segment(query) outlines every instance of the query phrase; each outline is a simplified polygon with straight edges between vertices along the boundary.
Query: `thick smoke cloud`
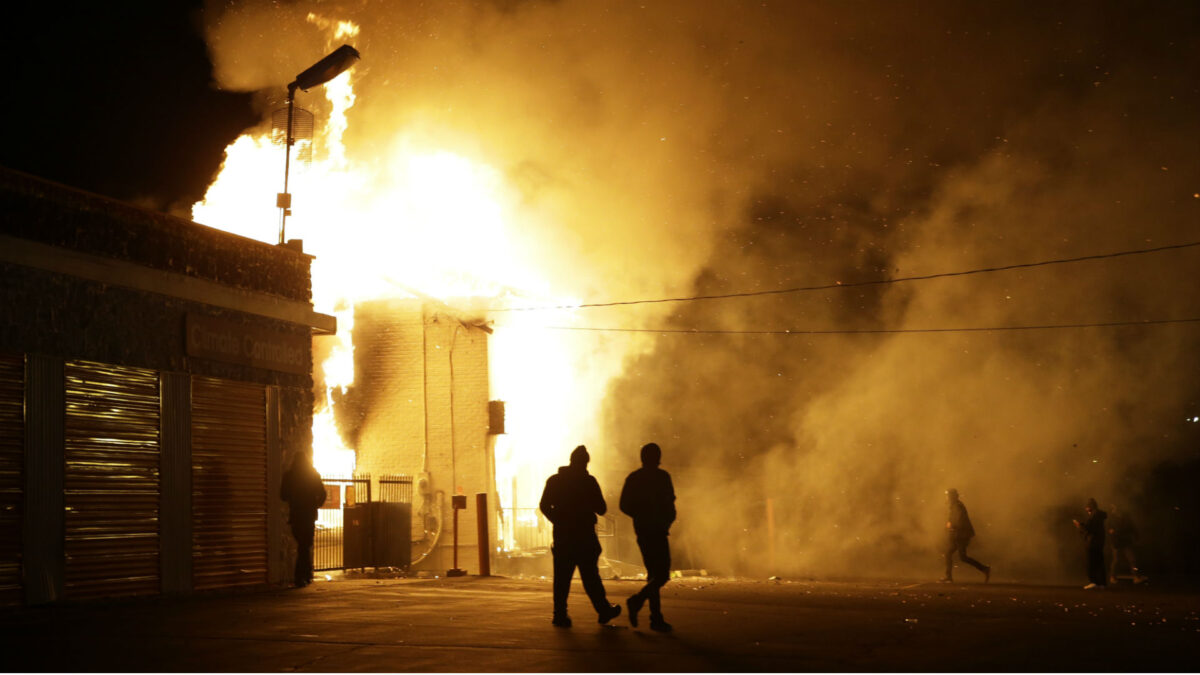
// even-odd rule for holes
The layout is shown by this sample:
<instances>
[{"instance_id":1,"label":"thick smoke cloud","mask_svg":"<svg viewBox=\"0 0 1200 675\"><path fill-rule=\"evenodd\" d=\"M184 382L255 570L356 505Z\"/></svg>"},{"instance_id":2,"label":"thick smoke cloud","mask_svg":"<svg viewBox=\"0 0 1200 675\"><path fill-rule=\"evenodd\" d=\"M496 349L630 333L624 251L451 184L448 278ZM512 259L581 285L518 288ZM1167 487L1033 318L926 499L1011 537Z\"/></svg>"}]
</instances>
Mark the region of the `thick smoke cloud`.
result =
<instances>
[{"instance_id":1,"label":"thick smoke cloud","mask_svg":"<svg viewBox=\"0 0 1200 675\"><path fill-rule=\"evenodd\" d=\"M280 98L284 83L332 46L320 22L347 18L362 27L347 148L364 162L416 137L500 166L520 193L526 216L513 233L564 293L588 300L731 292L923 274L1196 240L1200 183L1197 9L1178 2L1099 7L1090 3L606 3L214 3L207 12L213 60L222 85ZM674 539L682 564L742 574L937 574L945 488L959 488L981 534L971 550L1011 579L1064 575L1072 515L1085 499L1150 506L1146 478L1171 461L1194 467L1198 433L1182 419L1200 414L1195 323L1159 327L900 335L591 335L597 354L628 353L623 373L602 402L604 428L583 430L605 485L615 492L643 442L655 439L676 479L681 515ZM1193 250L969 277L777 296L586 311L579 322L590 326L828 330L1003 326L1198 317ZM1184 520L1161 531L1194 531L1197 515L1183 511ZM774 541L767 541L767 500L773 509Z\"/></svg>"},{"instance_id":2,"label":"thick smoke cloud","mask_svg":"<svg viewBox=\"0 0 1200 675\"><path fill-rule=\"evenodd\" d=\"M959 488L981 534L973 551L1010 579L1080 578L1069 519L1085 499L1160 507L1143 521L1144 539L1181 567L1195 564L1194 544L1167 540L1172 533L1195 532L1194 498L1182 508L1143 493L1155 468L1181 461L1195 472L1196 433L1182 421L1198 408L1194 326L952 334L665 337L653 353L635 360L609 399L610 425L620 448L658 439L678 475L682 521L676 539L691 564L752 573L926 575L938 574L947 487ZM1196 74L1195 40L1170 28L1195 19L1166 13L1150 23L1136 16L957 17L954 21L892 24L913 46L902 55L843 22L829 29L860 47L848 61L865 58L905 82L902 100L889 101L885 115L851 111L828 121L831 142L784 159L761 182L694 285L698 294L924 274L1195 240L1197 224L1196 92L1184 73ZM721 329L850 329L972 327L1101 322L1199 316L1192 277L1196 254L1184 252L972 277L751 300L712 301L678 308L672 326ZM840 77L839 101L869 89L868 80L830 62ZM773 543L765 528L769 498L775 529ZM659 411L639 424L637 410Z\"/></svg>"}]
</instances>

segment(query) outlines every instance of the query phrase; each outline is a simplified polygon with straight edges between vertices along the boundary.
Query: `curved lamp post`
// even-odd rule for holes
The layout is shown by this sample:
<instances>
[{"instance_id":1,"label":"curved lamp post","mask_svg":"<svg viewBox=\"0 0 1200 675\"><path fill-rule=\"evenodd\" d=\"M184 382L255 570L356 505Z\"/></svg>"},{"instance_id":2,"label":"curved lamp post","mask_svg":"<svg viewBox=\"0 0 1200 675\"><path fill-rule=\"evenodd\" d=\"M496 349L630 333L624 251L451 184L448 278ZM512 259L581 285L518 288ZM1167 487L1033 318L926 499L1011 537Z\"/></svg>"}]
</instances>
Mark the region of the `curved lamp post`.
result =
<instances>
[{"instance_id":1,"label":"curved lamp post","mask_svg":"<svg viewBox=\"0 0 1200 675\"><path fill-rule=\"evenodd\" d=\"M291 196L288 190L290 167L290 152L295 140L293 136L294 102L296 89L307 91L312 88L323 85L350 68L361 58L359 52L350 45L343 45L298 75L295 80L287 85L288 115L286 137L284 190L277 195L277 207L281 209L281 217L279 235L279 245L285 244L286 217L291 214Z\"/></svg>"}]
</instances>

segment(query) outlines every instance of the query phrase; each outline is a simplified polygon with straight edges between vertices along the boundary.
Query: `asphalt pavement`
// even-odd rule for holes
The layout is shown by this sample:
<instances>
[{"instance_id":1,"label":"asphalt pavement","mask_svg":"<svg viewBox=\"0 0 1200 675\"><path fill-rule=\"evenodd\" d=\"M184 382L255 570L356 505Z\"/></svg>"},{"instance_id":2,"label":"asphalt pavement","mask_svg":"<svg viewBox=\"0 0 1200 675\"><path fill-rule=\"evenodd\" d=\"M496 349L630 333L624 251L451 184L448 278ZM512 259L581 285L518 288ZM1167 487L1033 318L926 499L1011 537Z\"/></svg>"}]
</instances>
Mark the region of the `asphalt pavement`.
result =
<instances>
[{"instance_id":1,"label":"asphalt pavement","mask_svg":"<svg viewBox=\"0 0 1200 675\"><path fill-rule=\"evenodd\" d=\"M258 671L381 672L918 671L922 672L1047 671L1195 672L1200 664L1200 593L1193 589L1123 585L1101 593L1054 586L863 581L738 580L702 577L674 579L663 590L663 611L676 630L666 634L649 631L644 609L639 629L630 627L625 614L601 627L577 580L571 594L572 629L550 625L550 580L468 577L445 579L336 578L303 588L22 608L0 611L0 647L7 671L236 672ZM606 581L610 600L621 602L641 585L635 580Z\"/></svg>"}]
</instances>

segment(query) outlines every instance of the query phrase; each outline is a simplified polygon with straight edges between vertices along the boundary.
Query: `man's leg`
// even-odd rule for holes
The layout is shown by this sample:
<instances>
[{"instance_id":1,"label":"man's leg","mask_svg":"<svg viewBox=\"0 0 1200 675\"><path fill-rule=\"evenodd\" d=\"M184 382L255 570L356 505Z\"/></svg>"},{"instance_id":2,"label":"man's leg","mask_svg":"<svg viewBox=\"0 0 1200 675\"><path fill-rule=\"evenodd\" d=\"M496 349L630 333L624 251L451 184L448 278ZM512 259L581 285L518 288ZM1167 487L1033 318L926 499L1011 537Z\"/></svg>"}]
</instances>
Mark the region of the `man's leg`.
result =
<instances>
[{"instance_id":1,"label":"man's leg","mask_svg":"<svg viewBox=\"0 0 1200 675\"><path fill-rule=\"evenodd\" d=\"M557 543L552 547L553 565L553 611L555 619L567 619L567 599L569 594L571 581L574 574L575 563L571 554L565 547Z\"/></svg>"},{"instance_id":2,"label":"man's leg","mask_svg":"<svg viewBox=\"0 0 1200 675\"><path fill-rule=\"evenodd\" d=\"M660 596L660 589L669 581L670 561L669 542L666 536L659 537L639 537L638 542L647 571L647 582L638 594L643 599L648 601L651 621L663 621L663 616L661 611Z\"/></svg>"},{"instance_id":3,"label":"man's leg","mask_svg":"<svg viewBox=\"0 0 1200 675\"><path fill-rule=\"evenodd\" d=\"M945 573L942 581L952 581L953 556L958 550L958 542L952 539L948 543L944 554L945 564Z\"/></svg>"},{"instance_id":4,"label":"man's leg","mask_svg":"<svg viewBox=\"0 0 1200 675\"><path fill-rule=\"evenodd\" d=\"M304 586L311 583L313 573L312 552L315 528L313 523L300 523L292 525L292 532L297 545L297 555L294 570L294 582L296 586Z\"/></svg>"},{"instance_id":5,"label":"man's leg","mask_svg":"<svg viewBox=\"0 0 1200 675\"><path fill-rule=\"evenodd\" d=\"M606 593L601 580L598 569L598 561L599 553L593 554L589 552L580 556L578 563L579 572L584 589L592 603L598 615L603 616L610 612L611 605L607 600Z\"/></svg>"},{"instance_id":6,"label":"man's leg","mask_svg":"<svg viewBox=\"0 0 1200 675\"><path fill-rule=\"evenodd\" d=\"M961 540L958 545L958 549L961 560L982 572L987 573L989 569L987 566L972 558L967 555L967 547L970 540Z\"/></svg>"},{"instance_id":7,"label":"man's leg","mask_svg":"<svg viewBox=\"0 0 1200 675\"><path fill-rule=\"evenodd\" d=\"M1104 555L1104 550L1102 546L1089 546L1088 553L1088 574L1090 582L1102 587L1108 584L1105 576Z\"/></svg>"}]
</instances>

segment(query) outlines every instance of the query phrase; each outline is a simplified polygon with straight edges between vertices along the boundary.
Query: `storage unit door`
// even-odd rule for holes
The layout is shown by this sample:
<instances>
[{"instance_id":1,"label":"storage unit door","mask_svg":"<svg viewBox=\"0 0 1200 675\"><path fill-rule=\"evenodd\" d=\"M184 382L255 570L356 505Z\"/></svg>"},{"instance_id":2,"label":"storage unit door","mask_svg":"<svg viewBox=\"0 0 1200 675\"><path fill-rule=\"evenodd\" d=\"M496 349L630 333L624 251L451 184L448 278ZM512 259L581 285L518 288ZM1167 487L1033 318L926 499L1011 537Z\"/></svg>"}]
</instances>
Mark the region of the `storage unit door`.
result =
<instances>
[{"instance_id":1,"label":"storage unit door","mask_svg":"<svg viewBox=\"0 0 1200 675\"><path fill-rule=\"evenodd\" d=\"M197 590L237 586L266 584L268 580L268 521L266 396L264 386L214 378L192 377L193 588Z\"/></svg>"},{"instance_id":2,"label":"storage unit door","mask_svg":"<svg viewBox=\"0 0 1200 675\"><path fill-rule=\"evenodd\" d=\"M156 371L80 361L65 363L65 436L64 459L65 597L70 598L156 594L160 589L159 546L160 463L159 440L160 400Z\"/></svg>"},{"instance_id":3,"label":"storage unit door","mask_svg":"<svg viewBox=\"0 0 1200 675\"><path fill-rule=\"evenodd\" d=\"M19 604L22 600L21 568L22 540L24 460L24 357L0 354L0 606Z\"/></svg>"}]
</instances>

